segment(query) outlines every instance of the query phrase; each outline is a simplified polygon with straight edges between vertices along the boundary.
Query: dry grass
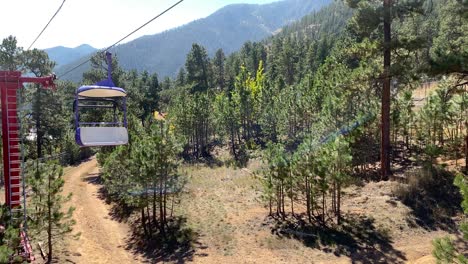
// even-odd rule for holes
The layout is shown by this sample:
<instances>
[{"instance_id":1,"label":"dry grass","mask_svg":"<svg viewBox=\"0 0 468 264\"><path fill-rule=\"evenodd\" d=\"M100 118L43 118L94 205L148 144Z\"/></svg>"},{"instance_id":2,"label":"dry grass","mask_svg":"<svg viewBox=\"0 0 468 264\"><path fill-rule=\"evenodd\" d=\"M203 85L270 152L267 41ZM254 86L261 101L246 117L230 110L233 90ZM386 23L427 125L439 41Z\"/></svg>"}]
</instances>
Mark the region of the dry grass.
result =
<instances>
[{"instance_id":1,"label":"dry grass","mask_svg":"<svg viewBox=\"0 0 468 264\"><path fill-rule=\"evenodd\" d=\"M414 211L394 196L394 192L401 184L394 182L373 182L346 188L342 207L346 223L339 229L319 230L318 234L323 236L318 243L311 243L305 238L274 231L275 221L267 217L268 211L259 200L259 184L253 174L262 164L254 159L246 169L238 169L224 166L184 165L184 169L189 176L187 188L181 198L181 203L175 205L176 214L186 219L186 227L191 230L196 238L192 243L190 256L182 261L175 259L155 259L149 256L149 261L165 261L171 263L189 261L196 263L401 263L416 263L420 260L435 263L431 257L432 246L431 242L434 238L446 235L448 232L425 229L415 224ZM112 257L103 254L100 248L109 247L106 241L113 240L125 241L126 245L112 247L113 258L120 254L134 261L129 263L138 263L143 260L139 255L137 250L129 250L129 236L125 237L126 224L122 223L104 234L98 233L102 228L117 225L114 221L108 222L110 208L101 202L95 193L100 183L81 180L79 176L85 171L92 171L92 164L88 164L83 170L70 171L66 191L73 191L76 195L72 202L83 208L78 208L76 215L78 222L76 229L84 232L81 240L72 244L73 252L78 252L80 256L71 255L67 257L79 263L90 263L83 260L101 259L103 263L108 263L102 257ZM303 206L295 205L297 211L303 210ZM135 249L140 249L142 245L134 244ZM113 235L113 239L99 239ZM91 244L94 250L86 250Z\"/></svg>"},{"instance_id":2,"label":"dry grass","mask_svg":"<svg viewBox=\"0 0 468 264\"><path fill-rule=\"evenodd\" d=\"M397 197L407 206L411 209L414 217L414 225L420 226L430 230L441 229L451 231L456 231L456 223L452 218L461 212L461 196L457 187L453 186L453 182L455 177L453 173L440 167L425 166L425 167L417 169L407 172L407 183L398 185L394 192Z\"/></svg>"},{"instance_id":3,"label":"dry grass","mask_svg":"<svg viewBox=\"0 0 468 264\"><path fill-rule=\"evenodd\" d=\"M190 176L187 192L183 196L177 213L187 217L187 223L198 235L200 245L196 246L193 261L197 263L313 263L338 263L382 263L382 259L396 263L406 261L410 262L422 258L430 259L432 249L431 240L447 233L442 231L431 231L414 225L412 210L394 197L393 192L400 183L392 182L368 183L361 187L354 186L346 189L342 207L344 214L350 216L350 221L358 219L360 226L354 227L352 221L350 226L359 237L361 227L364 232L366 223L371 223L378 236L391 238L380 250L363 248L354 252L342 244L335 244L312 246L299 239L289 236L279 235L272 232L272 222L267 217L268 211L259 200L258 183L253 174L262 164L254 159L246 169L239 169L223 167L210 167L202 165L186 166L185 170ZM296 205L296 210L300 210L301 206ZM368 229L366 232L375 232Z\"/></svg>"},{"instance_id":4,"label":"dry grass","mask_svg":"<svg viewBox=\"0 0 468 264\"><path fill-rule=\"evenodd\" d=\"M424 84L420 87L413 91L413 94L414 110L418 110L425 104L427 99L433 91L435 91L438 85L438 82L432 82L430 83Z\"/></svg>"},{"instance_id":5,"label":"dry grass","mask_svg":"<svg viewBox=\"0 0 468 264\"><path fill-rule=\"evenodd\" d=\"M5 203L5 191L4 186L1 186L0 191L0 203L3 204Z\"/></svg>"}]
</instances>

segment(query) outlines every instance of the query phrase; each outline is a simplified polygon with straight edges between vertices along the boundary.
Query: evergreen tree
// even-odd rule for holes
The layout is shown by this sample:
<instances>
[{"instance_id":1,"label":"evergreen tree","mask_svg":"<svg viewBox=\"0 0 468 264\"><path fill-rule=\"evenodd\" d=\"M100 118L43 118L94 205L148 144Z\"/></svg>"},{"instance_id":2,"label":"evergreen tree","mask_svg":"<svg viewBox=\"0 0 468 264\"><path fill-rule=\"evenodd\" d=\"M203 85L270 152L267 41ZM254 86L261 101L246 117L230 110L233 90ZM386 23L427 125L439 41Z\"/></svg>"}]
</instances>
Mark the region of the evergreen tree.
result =
<instances>
[{"instance_id":1,"label":"evergreen tree","mask_svg":"<svg viewBox=\"0 0 468 264\"><path fill-rule=\"evenodd\" d=\"M187 73L187 83L192 85L192 92L199 92L206 91L209 87L210 82L209 78L209 62L207 52L205 48L197 44L193 44L191 50L187 56L186 64L185 65Z\"/></svg>"},{"instance_id":2,"label":"evergreen tree","mask_svg":"<svg viewBox=\"0 0 468 264\"><path fill-rule=\"evenodd\" d=\"M12 71L19 70L22 65L22 55L23 49L17 46L17 42L16 37L10 35L10 36L2 40L0 47L0 70L5 70Z\"/></svg>"},{"instance_id":3,"label":"evergreen tree","mask_svg":"<svg viewBox=\"0 0 468 264\"><path fill-rule=\"evenodd\" d=\"M218 89L223 90L225 89L226 84L225 77L226 79L225 66L225 62L226 58L224 53L222 49L218 49L220 50L217 50L213 59L213 72L214 84Z\"/></svg>"},{"instance_id":4,"label":"evergreen tree","mask_svg":"<svg viewBox=\"0 0 468 264\"><path fill-rule=\"evenodd\" d=\"M440 9L439 18L439 25L437 34L430 49L430 56L431 74L455 74L459 76L460 81L457 85L467 84L468 70L468 49L466 48L468 44L468 36L465 34L468 29L468 16L466 15L468 6L467 1L448 0L448 1L435 2L436 8Z\"/></svg>"},{"instance_id":5,"label":"evergreen tree","mask_svg":"<svg viewBox=\"0 0 468 264\"><path fill-rule=\"evenodd\" d=\"M32 191L31 207L35 209L30 221L30 226L32 230L31 234L37 239L47 239L48 249L47 259L48 263L52 262L54 255L53 250L55 244L64 239L66 235L72 232L72 226L76 223L72 218L74 209L72 206L65 210L62 205L71 199L71 193L64 197L62 194L64 184L63 175L63 170L57 162L50 161L46 163L37 163L32 165L37 167L33 175L27 176L28 184Z\"/></svg>"},{"instance_id":6,"label":"evergreen tree","mask_svg":"<svg viewBox=\"0 0 468 264\"><path fill-rule=\"evenodd\" d=\"M9 208L1 204L0 209L0 224L1 222L0 231L0 263L22 263L22 258L17 255L18 250L20 247L20 238L19 233L20 235L19 229L14 227L14 226L10 220Z\"/></svg>"},{"instance_id":7,"label":"evergreen tree","mask_svg":"<svg viewBox=\"0 0 468 264\"><path fill-rule=\"evenodd\" d=\"M390 161L390 108L391 96L390 92L392 76L398 74L390 68L392 68L392 53L397 49L403 49L410 50L416 48L413 44L415 42L407 43L399 40L395 34L392 37L392 24L394 25L397 17L402 21L410 17L413 12L422 12L422 1L418 0L411 1L375 0L348 0L349 7L357 9L350 23L350 31L361 41L370 38L378 44L383 53L382 91L381 96L381 174L382 179L387 180L391 172Z\"/></svg>"}]
</instances>

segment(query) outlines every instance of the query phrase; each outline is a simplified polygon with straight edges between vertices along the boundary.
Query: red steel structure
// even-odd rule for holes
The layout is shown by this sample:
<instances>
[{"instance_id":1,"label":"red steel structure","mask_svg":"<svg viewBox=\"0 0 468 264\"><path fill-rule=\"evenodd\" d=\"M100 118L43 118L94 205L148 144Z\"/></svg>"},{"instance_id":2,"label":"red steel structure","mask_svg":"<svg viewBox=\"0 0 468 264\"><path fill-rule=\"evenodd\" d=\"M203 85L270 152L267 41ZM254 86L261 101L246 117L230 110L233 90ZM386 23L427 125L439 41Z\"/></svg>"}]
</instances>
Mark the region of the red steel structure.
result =
<instances>
[{"instance_id":1,"label":"red steel structure","mask_svg":"<svg viewBox=\"0 0 468 264\"><path fill-rule=\"evenodd\" d=\"M21 207L21 198L24 192L21 192L22 183L21 170L22 157L21 153L20 122L17 111L18 107L17 94L18 89L22 87L24 83L38 83L45 87L55 87L54 83L55 75L44 77L28 77L22 76L20 71L0 71L0 82L1 102L2 124L3 156L4 174L5 198L6 204L10 210ZM21 244L23 247L25 257L30 261L34 260L29 241L25 232L21 229Z\"/></svg>"}]
</instances>

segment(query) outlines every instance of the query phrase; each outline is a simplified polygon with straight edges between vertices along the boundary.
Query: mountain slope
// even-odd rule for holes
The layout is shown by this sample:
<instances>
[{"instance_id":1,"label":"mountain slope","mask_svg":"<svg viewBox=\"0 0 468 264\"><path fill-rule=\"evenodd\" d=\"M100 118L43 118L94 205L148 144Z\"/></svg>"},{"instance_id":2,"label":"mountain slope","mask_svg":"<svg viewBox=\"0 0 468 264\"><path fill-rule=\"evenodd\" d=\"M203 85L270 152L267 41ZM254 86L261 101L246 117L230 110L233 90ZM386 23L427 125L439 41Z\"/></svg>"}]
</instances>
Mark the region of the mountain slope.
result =
<instances>
[{"instance_id":1,"label":"mountain slope","mask_svg":"<svg viewBox=\"0 0 468 264\"><path fill-rule=\"evenodd\" d=\"M82 57L88 55L97 50L97 49L89 45L85 44L84 44L74 48L70 48L61 46L54 47L43 50L48 53L50 59L56 62L58 66L67 64L77 60Z\"/></svg>"},{"instance_id":2,"label":"mountain slope","mask_svg":"<svg viewBox=\"0 0 468 264\"><path fill-rule=\"evenodd\" d=\"M226 6L206 18L197 20L186 25L155 35L144 36L132 41L118 46L112 51L117 57L121 66L125 69L134 69L141 71L157 72L161 76L174 76L178 70L183 65L192 43L198 43L204 46L208 51L209 55L213 55L217 49L222 48L228 54L239 49L247 41L258 41L272 35L275 31L288 24L299 19L313 11L317 10L331 2L331 0L287 0L263 5L238 4ZM74 81L80 81L83 72L90 66L84 65L65 77ZM70 64L60 67L56 70L59 75L80 63L76 61Z\"/></svg>"}]
</instances>

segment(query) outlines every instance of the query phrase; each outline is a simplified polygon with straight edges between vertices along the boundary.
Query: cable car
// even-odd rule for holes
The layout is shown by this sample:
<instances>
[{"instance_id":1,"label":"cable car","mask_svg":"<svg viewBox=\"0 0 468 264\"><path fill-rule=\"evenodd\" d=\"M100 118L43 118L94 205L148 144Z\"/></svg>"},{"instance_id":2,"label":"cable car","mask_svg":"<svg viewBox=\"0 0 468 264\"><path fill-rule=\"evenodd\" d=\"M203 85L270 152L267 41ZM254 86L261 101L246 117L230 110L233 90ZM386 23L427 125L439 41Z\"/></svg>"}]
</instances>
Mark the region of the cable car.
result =
<instances>
[{"instance_id":1,"label":"cable car","mask_svg":"<svg viewBox=\"0 0 468 264\"><path fill-rule=\"evenodd\" d=\"M108 67L108 78L93 85L86 85L79 87L76 91L74 105L75 125L76 129L75 134L75 140L77 144L83 147L100 146L111 146L124 145L128 143L127 117L126 100L127 92L122 88L116 87L111 78L111 54L106 52ZM103 118L103 116L109 118L110 115L113 120L88 120L94 118ZM103 109L112 109L112 114Z\"/></svg>"}]
</instances>

